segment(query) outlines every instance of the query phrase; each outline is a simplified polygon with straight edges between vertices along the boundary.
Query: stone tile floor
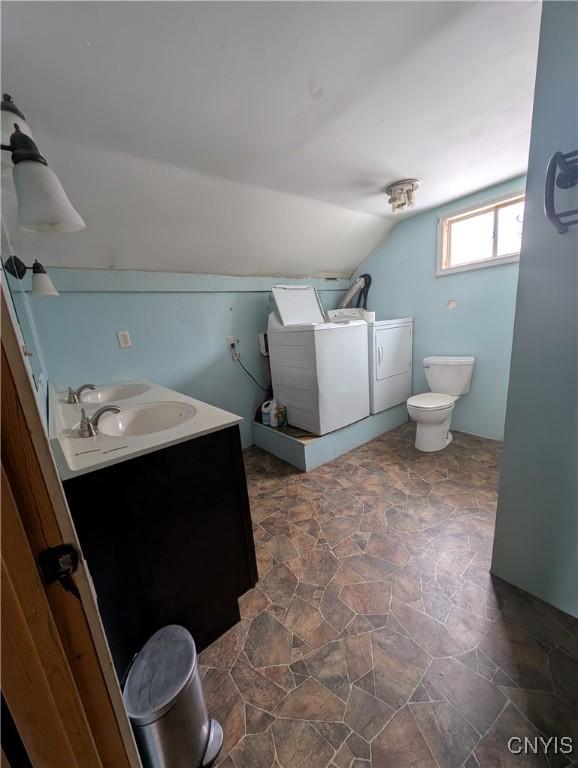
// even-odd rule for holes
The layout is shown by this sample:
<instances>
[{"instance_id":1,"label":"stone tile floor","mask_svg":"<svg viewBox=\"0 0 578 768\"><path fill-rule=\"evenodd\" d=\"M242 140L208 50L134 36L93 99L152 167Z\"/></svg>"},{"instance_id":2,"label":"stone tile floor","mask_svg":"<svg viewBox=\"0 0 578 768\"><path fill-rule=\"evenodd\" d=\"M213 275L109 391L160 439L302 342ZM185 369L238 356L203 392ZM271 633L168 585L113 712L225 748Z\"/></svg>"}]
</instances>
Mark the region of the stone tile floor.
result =
<instances>
[{"instance_id":1,"label":"stone tile floor","mask_svg":"<svg viewBox=\"0 0 578 768\"><path fill-rule=\"evenodd\" d=\"M407 424L306 475L256 448L245 452L260 581L240 602L243 620L199 656L209 710L224 726L225 742L219 763L225 768L478 768L572 765L578 763L578 621L489 575L501 444L455 432L453 443L440 454L420 454L413 446L414 425ZM573 756L513 755L507 749L508 738L539 735L574 738Z\"/></svg>"}]
</instances>

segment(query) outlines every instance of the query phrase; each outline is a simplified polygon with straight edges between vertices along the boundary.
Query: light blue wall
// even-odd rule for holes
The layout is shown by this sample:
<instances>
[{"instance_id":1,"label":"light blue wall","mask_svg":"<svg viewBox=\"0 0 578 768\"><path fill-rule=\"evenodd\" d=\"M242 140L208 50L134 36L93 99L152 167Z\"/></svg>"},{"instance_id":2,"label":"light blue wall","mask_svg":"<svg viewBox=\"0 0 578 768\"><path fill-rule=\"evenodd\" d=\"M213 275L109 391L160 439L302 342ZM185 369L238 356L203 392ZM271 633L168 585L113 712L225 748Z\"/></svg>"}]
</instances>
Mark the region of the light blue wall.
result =
<instances>
[{"instance_id":1,"label":"light blue wall","mask_svg":"<svg viewBox=\"0 0 578 768\"><path fill-rule=\"evenodd\" d=\"M407 316L414 317L413 393L427 392L421 359L428 355L475 355L477 359L471 391L457 402L452 423L457 430L500 440L503 435L518 269L517 263L436 277L437 222L440 217L469 206L524 188L524 179L520 178L491 188L441 207L410 218L398 224L387 239L374 252L357 272L371 274L373 279L370 295L370 308L376 310L378 319ZM457 302L457 307L451 310L446 306L451 298Z\"/></svg>"},{"instance_id":2,"label":"light blue wall","mask_svg":"<svg viewBox=\"0 0 578 768\"><path fill-rule=\"evenodd\" d=\"M548 160L555 151L569 152L578 149L578 4L565 2L544 2L543 7L528 175L526 216L523 235L501 482L491 572L578 617L578 380L577 361L578 339L578 225L560 236L543 213L544 180ZM578 209L578 186L569 191L557 191L557 210Z\"/></svg>"},{"instance_id":3,"label":"light blue wall","mask_svg":"<svg viewBox=\"0 0 578 768\"><path fill-rule=\"evenodd\" d=\"M252 444L252 415L264 395L233 360L226 346L226 336L239 336L242 360L262 384L268 383L266 366L258 350L257 334L266 329L271 285L280 282L305 282L284 278L239 278L151 273L53 269L49 271L61 295L54 299L29 296L49 378L60 388L89 382L98 384L142 377L244 416L245 421L241 428L244 445ZM349 281L313 280L308 282L316 285L327 308L335 307ZM117 330L129 330L133 348L120 349L115 335Z\"/></svg>"}]
</instances>

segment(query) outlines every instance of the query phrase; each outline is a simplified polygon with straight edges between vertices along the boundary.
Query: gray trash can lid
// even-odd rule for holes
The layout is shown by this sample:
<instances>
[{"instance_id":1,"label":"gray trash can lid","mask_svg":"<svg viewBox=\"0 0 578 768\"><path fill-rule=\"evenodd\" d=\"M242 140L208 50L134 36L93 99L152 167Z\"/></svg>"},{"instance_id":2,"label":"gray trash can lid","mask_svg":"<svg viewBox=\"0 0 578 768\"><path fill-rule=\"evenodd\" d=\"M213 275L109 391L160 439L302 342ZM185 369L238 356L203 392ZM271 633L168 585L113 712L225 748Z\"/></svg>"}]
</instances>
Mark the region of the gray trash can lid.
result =
<instances>
[{"instance_id":1,"label":"gray trash can lid","mask_svg":"<svg viewBox=\"0 0 578 768\"><path fill-rule=\"evenodd\" d=\"M144 725L149 724L160 718L170 710L181 691L187 688L195 672L196 666L196 648L192 637L186 629L177 625L168 625L155 633L146 643L136 657L127 678L123 694L124 704L130 719L134 725Z\"/></svg>"}]
</instances>

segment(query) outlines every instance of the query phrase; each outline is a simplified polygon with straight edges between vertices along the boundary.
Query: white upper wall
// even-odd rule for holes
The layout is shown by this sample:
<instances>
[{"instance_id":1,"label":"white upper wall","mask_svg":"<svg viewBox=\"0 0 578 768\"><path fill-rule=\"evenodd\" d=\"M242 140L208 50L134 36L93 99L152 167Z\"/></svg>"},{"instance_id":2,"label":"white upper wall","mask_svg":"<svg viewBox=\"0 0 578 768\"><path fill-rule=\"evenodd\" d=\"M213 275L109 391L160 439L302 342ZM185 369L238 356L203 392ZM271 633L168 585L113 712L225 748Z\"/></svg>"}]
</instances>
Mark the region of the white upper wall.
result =
<instances>
[{"instance_id":1,"label":"white upper wall","mask_svg":"<svg viewBox=\"0 0 578 768\"><path fill-rule=\"evenodd\" d=\"M50 236L14 235L22 256L42 255L48 265L244 274L351 274L394 224L382 187L399 177L416 176L424 180L416 212L523 173L526 169L540 9L539 2L260 3L128 2L4 2L2 8L2 85L26 114L39 144L88 226L84 233Z\"/></svg>"}]
</instances>

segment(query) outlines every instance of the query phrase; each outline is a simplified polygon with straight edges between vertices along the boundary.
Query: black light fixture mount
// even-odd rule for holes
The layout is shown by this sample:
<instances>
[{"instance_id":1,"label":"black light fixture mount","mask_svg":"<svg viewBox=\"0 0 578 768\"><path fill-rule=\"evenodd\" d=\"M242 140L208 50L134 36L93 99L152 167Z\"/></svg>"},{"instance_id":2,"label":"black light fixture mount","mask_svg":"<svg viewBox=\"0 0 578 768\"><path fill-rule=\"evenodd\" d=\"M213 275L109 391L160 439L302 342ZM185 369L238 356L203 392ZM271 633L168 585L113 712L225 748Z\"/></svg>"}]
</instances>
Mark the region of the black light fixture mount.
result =
<instances>
[{"instance_id":1,"label":"black light fixture mount","mask_svg":"<svg viewBox=\"0 0 578 768\"><path fill-rule=\"evenodd\" d=\"M14 114L22 120L27 121L24 115L21 111L16 105L13 98L10 94L6 93L2 95L2 102L1 107L2 111L8 111Z\"/></svg>"},{"instance_id":2,"label":"black light fixture mount","mask_svg":"<svg viewBox=\"0 0 578 768\"><path fill-rule=\"evenodd\" d=\"M15 255L11 254L6 260L3 265L6 272L18 279L23 279L27 272L29 268Z\"/></svg>"},{"instance_id":3,"label":"black light fixture mount","mask_svg":"<svg viewBox=\"0 0 578 768\"><path fill-rule=\"evenodd\" d=\"M23 161L29 161L38 162L47 165L46 159L41 155L37 146L31 137L22 132L18 124L14 122L14 132L11 134L8 145L2 144L0 149L11 152L12 161L14 165ZM15 104L13 98L5 92L2 96L1 111L7 111L26 121L25 117Z\"/></svg>"}]
</instances>

